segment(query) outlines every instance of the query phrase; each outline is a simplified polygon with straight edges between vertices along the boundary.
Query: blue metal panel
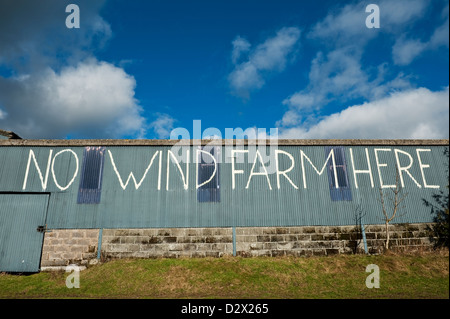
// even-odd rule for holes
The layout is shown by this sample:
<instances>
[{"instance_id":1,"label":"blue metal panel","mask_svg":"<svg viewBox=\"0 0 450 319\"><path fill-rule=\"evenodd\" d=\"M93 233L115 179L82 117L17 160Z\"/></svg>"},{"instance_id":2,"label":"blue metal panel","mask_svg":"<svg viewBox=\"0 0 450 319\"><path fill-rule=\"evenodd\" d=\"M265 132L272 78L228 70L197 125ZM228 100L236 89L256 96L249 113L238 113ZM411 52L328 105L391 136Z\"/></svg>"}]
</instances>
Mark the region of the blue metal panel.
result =
<instances>
[{"instance_id":1,"label":"blue metal panel","mask_svg":"<svg viewBox=\"0 0 450 319\"><path fill-rule=\"evenodd\" d=\"M34 195L28 194L0 194L0 271L11 272L38 272L40 267L40 260L44 233L37 231L38 226L45 226L45 220L49 196L45 194Z\"/></svg>"},{"instance_id":2,"label":"blue metal panel","mask_svg":"<svg viewBox=\"0 0 450 319\"><path fill-rule=\"evenodd\" d=\"M203 152L199 152L198 167L198 185L201 185L197 190L197 197L199 202L220 202L220 165L219 161L220 153L220 147L206 147L202 148ZM208 153L211 155L206 155L203 151ZM214 160L212 159L214 156Z\"/></svg>"},{"instance_id":3,"label":"blue metal panel","mask_svg":"<svg viewBox=\"0 0 450 319\"><path fill-rule=\"evenodd\" d=\"M351 189L347 172L347 162L345 156L345 152L344 147L340 146L326 146L325 149L325 158L328 158L330 151L333 150L335 158L335 168L330 158L327 164L327 172L329 181L330 189L330 194L332 201L343 201L341 200L351 201L352 199ZM336 170L337 180L337 184L334 175L334 170Z\"/></svg>"},{"instance_id":4,"label":"blue metal panel","mask_svg":"<svg viewBox=\"0 0 450 319\"><path fill-rule=\"evenodd\" d=\"M101 194L103 171L104 161L105 147L95 147L89 146L85 148L83 156L83 161L79 186L77 203L82 204L98 204L101 198Z\"/></svg>"}]
</instances>

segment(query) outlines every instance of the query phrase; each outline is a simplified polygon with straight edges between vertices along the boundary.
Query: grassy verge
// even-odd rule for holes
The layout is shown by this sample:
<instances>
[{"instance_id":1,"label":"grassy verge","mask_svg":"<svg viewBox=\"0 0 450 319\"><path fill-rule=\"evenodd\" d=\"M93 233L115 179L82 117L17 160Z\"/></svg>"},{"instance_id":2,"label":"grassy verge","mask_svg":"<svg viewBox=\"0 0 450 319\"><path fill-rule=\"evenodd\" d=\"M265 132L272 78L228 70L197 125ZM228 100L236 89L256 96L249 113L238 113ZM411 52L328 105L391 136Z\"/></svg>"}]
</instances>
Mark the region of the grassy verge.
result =
<instances>
[{"instance_id":1,"label":"grassy verge","mask_svg":"<svg viewBox=\"0 0 450 319\"><path fill-rule=\"evenodd\" d=\"M346 255L327 257L291 258L211 258L189 259L148 259L116 260L89 267L80 273L80 288L68 289L65 284L68 273L62 272L46 272L25 276L6 274L0 274L0 298L217 298L224 299L241 298L274 299L336 298L340 299L395 298L449 298L449 259L448 252L431 254L413 255L390 254L376 256ZM367 289L365 282L368 275L365 270L368 264L376 264L380 270L380 288Z\"/></svg>"}]
</instances>

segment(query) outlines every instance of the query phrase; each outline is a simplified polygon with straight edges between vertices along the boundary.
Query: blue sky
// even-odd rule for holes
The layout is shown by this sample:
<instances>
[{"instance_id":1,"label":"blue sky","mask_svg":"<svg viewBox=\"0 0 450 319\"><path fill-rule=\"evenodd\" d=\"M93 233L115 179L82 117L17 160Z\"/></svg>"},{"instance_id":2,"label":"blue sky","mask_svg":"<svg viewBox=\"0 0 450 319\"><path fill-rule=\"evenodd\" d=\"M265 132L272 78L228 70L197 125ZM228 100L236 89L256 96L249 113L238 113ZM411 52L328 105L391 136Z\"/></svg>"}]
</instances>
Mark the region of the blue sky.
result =
<instances>
[{"instance_id":1,"label":"blue sky","mask_svg":"<svg viewBox=\"0 0 450 319\"><path fill-rule=\"evenodd\" d=\"M275 128L281 138L448 138L449 118L448 86L449 82L449 1L438 0L354 1L88 1L25 1L0 0L0 128L13 131L26 138L169 138L173 129L180 127L193 134L193 120L201 120L201 128L215 127L225 138L225 129ZM71 3L77 4L80 11L80 28L67 29L65 22L68 15L64 9ZM379 7L380 28L367 28L366 19L370 14L365 11L367 4L375 4Z\"/></svg>"}]
</instances>

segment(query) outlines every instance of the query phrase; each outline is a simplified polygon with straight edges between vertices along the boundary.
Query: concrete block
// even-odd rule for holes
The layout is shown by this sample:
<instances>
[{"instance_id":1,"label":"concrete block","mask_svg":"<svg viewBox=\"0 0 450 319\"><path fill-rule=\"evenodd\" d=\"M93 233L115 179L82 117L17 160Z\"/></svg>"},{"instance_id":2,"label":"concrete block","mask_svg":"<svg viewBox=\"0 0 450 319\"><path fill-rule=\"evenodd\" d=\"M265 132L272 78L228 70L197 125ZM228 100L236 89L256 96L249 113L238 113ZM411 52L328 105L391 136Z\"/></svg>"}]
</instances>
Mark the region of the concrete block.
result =
<instances>
[{"instance_id":1,"label":"concrete block","mask_svg":"<svg viewBox=\"0 0 450 319\"><path fill-rule=\"evenodd\" d=\"M88 239L78 239L77 241L77 245L86 246L86 247L90 245L88 244L91 244L91 241Z\"/></svg>"},{"instance_id":2,"label":"concrete block","mask_svg":"<svg viewBox=\"0 0 450 319\"><path fill-rule=\"evenodd\" d=\"M215 230L215 234L221 236L232 236L232 228L218 228Z\"/></svg>"},{"instance_id":3,"label":"concrete block","mask_svg":"<svg viewBox=\"0 0 450 319\"><path fill-rule=\"evenodd\" d=\"M205 237L201 236L191 236L191 243L204 243L205 241Z\"/></svg>"},{"instance_id":4,"label":"concrete block","mask_svg":"<svg viewBox=\"0 0 450 319\"><path fill-rule=\"evenodd\" d=\"M307 234L301 234L297 235L297 240L300 241L310 241L311 239L311 235Z\"/></svg>"},{"instance_id":5,"label":"concrete block","mask_svg":"<svg viewBox=\"0 0 450 319\"><path fill-rule=\"evenodd\" d=\"M158 229L157 234L157 236L165 237L167 236L171 236L171 232L170 229Z\"/></svg>"},{"instance_id":6,"label":"concrete block","mask_svg":"<svg viewBox=\"0 0 450 319\"><path fill-rule=\"evenodd\" d=\"M163 237L163 243L176 243L177 239L176 237L172 236L166 236L168 237Z\"/></svg>"},{"instance_id":7,"label":"concrete block","mask_svg":"<svg viewBox=\"0 0 450 319\"><path fill-rule=\"evenodd\" d=\"M184 237L186 233L186 232L185 228L173 228L175 229L171 229L171 235L177 237Z\"/></svg>"},{"instance_id":8,"label":"concrete block","mask_svg":"<svg viewBox=\"0 0 450 319\"><path fill-rule=\"evenodd\" d=\"M273 242L280 242L284 241L284 240L283 236L277 235L271 235L270 237L270 241Z\"/></svg>"},{"instance_id":9,"label":"concrete block","mask_svg":"<svg viewBox=\"0 0 450 319\"><path fill-rule=\"evenodd\" d=\"M159 244L163 242L163 241L162 237L156 236L152 236L148 238L148 243L151 244Z\"/></svg>"},{"instance_id":10,"label":"concrete block","mask_svg":"<svg viewBox=\"0 0 450 319\"><path fill-rule=\"evenodd\" d=\"M263 249L270 250L277 249L278 245L278 243L274 242L264 242L263 245Z\"/></svg>"},{"instance_id":11,"label":"concrete block","mask_svg":"<svg viewBox=\"0 0 450 319\"><path fill-rule=\"evenodd\" d=\"M199 251L210 251L213 244L207 243L199 243L197 244L196 245L196 250Z\"/></svg>"},{"instance_id":12,"label":"concrete block","mask_svg":"<svg viewBox=\"0 0 450 319\"><path fill-rule=\"evenodd\" d=\"M139 251L140 245L138 244L127 244L123 245L125 248L124 252L125 251L128 252L132 252Z\"/></svg>"},{"instance_id":13,"label":"concrete block","mask_svg":"<svg viewBox=\"0 0 450 319\"><path fill-rule=\"evenodd\" d=\"M277 227L276 230L276 234L287 234L289 233L289 229L286 227Z\"/></svg>"},{"instance_id":14,"label":"concrete block","mask_svg":"<svg viewBox=\"0 0 450 319\"><path fill-rule=\"evenodd\" d=\"M129 230L125 229L115 229L117 230L113 230L114 234L114 236L128 236L129 232Z\"/></svg>"},{"instance_id":15,"label":"concrete block","mask_svg":"<svg viewBox=\"0 0 450 319\"><path fill-rule=\"evenodd\" d=\"M99 230L97 229L93 230L86 230L86 234L85 237L87 238L94 239L98 239L99 235Z\"/></svg>"},{"instance_id":16,"label":"concrete block","mask_svg":"<svg viewBox=\"0 0 450 319\"><path fill-rule=\"evenodd\" d=\"M178 236L177 238L177 242L180 243L190 243L191 241L191 237L189 236Z\"/></svg>"},{"instance_id":17,"label":"concrete block","mask_svg":"<svg viewBox=\"0 0 450 319\"><path fill-rule=\"evenodd\" d=\"M205 242L208 243L213 243L217 242L217 238L214 236L208 236L205 238Z\"/></svg>"},{"instance_id":18,"label":"concrete block","mask_svg":"<svg viewBox=\"0 0 450 319\"><path fill-rule=\"evenodd\" d=\"M329 227L325 226L316 226L315 229L315 233L320 234L329 233Z\"/></svg>"},{"instance_id":19,"label":"concrete block","mask_svg":"<svg viewBox=\"0 0 450 319\"><path fill-rule=\"evenodd\" d=\"M314 241L319 241L324 239L324 236L320 234L315 234L311 235L311 240Z\"/></svg>"},{"instance_id":20,"label":"concrete block","mask_svg":"<svg viewBox=\"0 0 450 319\"><path fill-rule=\"evenodd\" d=\"M214 230L210 228L203 228L201 234L204 236L212 236L214 234Z\"/></svg>"},{"instance_id":21,"label":"concrete block","mask_svg":"<svg viewBox=\"0 0 450 319\"><path fill-rule=\"evenodd\" d=\"M258 240L257 241L257 236L242 235L240 236L236 236L236 241L239 242L257 242Z\"/></svg>"},{"instance_id":22,"label":"concrete block","mask_svg":"<svg viewBox=\"0 0 450 319\"><path fill-rule=\"evenodd\" d=\"M183 245L179 244L169 244L168 246L168 250L171 251L179 251L183 250Z\"/></svg>"},{"instance_id":23,"label":"concrete block","mask_svg":"<svg viewBox=\"0 0 450 319\"><path fill-rule=\"evenodd\" d=\"M189 236L198 236L202 235L202 232L200 228L188 228L186 231L186 235Z\"/></svg>"},{"instance_id":24,"label":"concrete block","mask_svg":"<svg viewBox=\"0 0 450 319\"><path fill-rule=\"evenodd\" d=\"M141 236L145 236L148 237L152 236L156 236L158 232L157 229L150 228L152 229L143 229L141 233Z\"/></svg>"},{"instance_id":25,"label":"concrete block","mask_svg":"<svg viewBox=\"0 0 450 319\"><path fill-rule=\"evenodd\" d=\"M280 250L288 250L292 249L292 248L294 244L293 242L278 242L277 245L277 249Z\"/></svg>"},{"instance_id":26,"label":"concrete block","mask_svg":"<svg viewBox=\"0 0 450 319\"><path fill-rule=\"evenodd\" d=\"M286 256L286 251L284 250L272 250L271 253L272 256L275 257Z\"/></svg>"},{"instance_id":27,"label":"concrete block","mask_svg":"<svg viewBox=\"0 0 450 319\"><path fill-rule=\"evenodd\" d=\"M252 250L259 250L263 249L263 243L250 243L249 247L251 251Z\"/></svg>"},{"instance_id":28,"label":"concrete block","mask_svg":"<svg viewBox=\"0 0 450 319\"><path fill-rule=\"evenodd\" d=\"M183 249L181 250L188 251L196 251L197 249L197 245L193 244L183 244L183 247L182 245Z\"/></svg>"},{"instance_id":29,"label":"concrete block","mask_svg":"<svg viewBox=\"0 0 450 319\"><path fill-rule=\"evenodd\" d=\"M73 231L71 235L71 238L84 238L84 232L80 231Z\"/></svg>"},{"instance_id":30,"label":"concrete block","mask_svg":"<svg viewBox=\"0 0 450 319\"><path fill-rule=\"evenodd\" d=\"M68 250L71 252L76 253L80 252L80 253L88 251L87 250L85 246L80 246L76 245L78 246L70 246Z\"/></svg>"},{"instance_id":31,"label":"concrete block","mask_svg":"<svg viewBox=\"0 0 450 319\"><path fill-rule=\"evenodd\" d=\"M136 241L136 237L132 236L122 236L124 237L120 237L120 244L134 244Z\"/></svg>"},{"instance_id":32,"label":"concrete block","mask_svg":"<svg viewBox=\"0 0 450 319\"><path fill-rule=\"evenodd\" d=\"M268 235L259 235L261 236L257 236L256 239L259 242L270 242L271 240L270 241L270 236Z\"/></svg>"},{"instance_id":33,"label":"concrete block","mask_svg":"<svg viewBox=\"0 0 450 319\"><path fill-rule=\"evenodd\" d=\"M309 234L314 233L316 232L315 227L304 227L303 229L303 233L305 233Z\"/></svg>"},{"instance_id":34,"label":"concrete block","mask_svg":"<svg viewBox=\"0 0 450 319\"><path fill-rule=\"evenodd\" d=\"M335 255L339 254L340 250L339 252L339 249L332 248L328 248L327 250L326 248L326 255Z\"/></svg>"},{"instance_id":35,"label":"concrete block","mask_svg":"<svg viewBox=\"0 0 450 319\"><path fill-rule=\"evenodd\" d=\"M139 244L139 251L144 251L151 252L155 251L155 244Z\"/></svg>"},{"instance_id":36,"label":"concrete block","mask_svg":"<svg viewBox=\"0 0 450 319\"><path fill-rule=\"evenodd\" d=\"M155 253L162 252L166 251L167 249L167 245L163 244L158 244L154 245L154 247Z\"/></svg>"},{"instance_id":37,"label":"concrete block","mask_svg":"<svg viewBox=\"0 0 450 319\"><path fill-rule=\"evenodd\" d=\"M303 233L303 227L289 227L289 233L292 234L299 234Z\"/></svg>"},{"instance_id":38,"label":"concrete block","mask_svg":"<svg viewBox=\"0 0 450 319\"><path fill-rule=\"evenodd\" d=\"M276 228L274 227L264 227L262 230L262 235L267 235L276 234L277 232L276 233Z\"/></svg>"}]
</instances>

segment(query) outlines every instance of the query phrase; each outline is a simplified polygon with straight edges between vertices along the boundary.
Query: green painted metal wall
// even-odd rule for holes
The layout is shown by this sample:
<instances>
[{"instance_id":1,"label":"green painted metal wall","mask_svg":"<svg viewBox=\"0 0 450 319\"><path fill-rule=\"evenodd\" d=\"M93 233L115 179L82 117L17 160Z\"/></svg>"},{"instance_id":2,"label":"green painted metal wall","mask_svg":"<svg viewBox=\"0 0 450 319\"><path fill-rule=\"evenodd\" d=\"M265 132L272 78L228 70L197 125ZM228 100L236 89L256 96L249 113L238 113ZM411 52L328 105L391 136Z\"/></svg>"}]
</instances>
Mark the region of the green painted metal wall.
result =
<instances>
[{"instance_id":1,"label":"green painted metal wall","mask_svg":"<svg viewBox=\"0 0 450 319\"><path fill-rule=\"evenodd\" d=\"M352 197L351 201L333 201L330 195L329 177L325 169L319 176L311 163L320 171L324 165L327 157L325 146L278 146L279 153L275 154L275 148L263 148L241 147L242 152L230 153L237 148L220 147L220 202L199 202L197 198L196 179L197 164L193 163L197 148L192 146L184 148L190 152L189 177L186 176L186 164L179 160L179 166L171 160L170 150L176 154L173 146L106 146L102 180L101 198L99 204L78 204L77 200L82 166L84 147L10 146L0 146L0 192L49 192L50 196L47 217L48 228L115 228L182 227L275 226L318 225L353 225L358 204L363 210L365 224L382 224L382 218L379 189L381 185L380 174L384 185L395 185L396 165L400 165L404 185L402 192L406 196L398 218L394 222L403 223L432 222L430 211L423 203L423 199L432 200L432 195L440 190L445 190L448 183L448 159L444 154L445 145L438 146L374 145L368 146L348 145L344 146L348 177ZM254 161L257 149L260 155L267 154L269 160L263 170L258 156ZM383 188L387 197L393 192L388 188ZM136 182L131 177L125 185L131 171ZM367 173L369 159L371 175ZM180 172L179 167L183 170L185 182ZM233 174L232 154L235 162Z\"/></svg>"}]
</instances>

